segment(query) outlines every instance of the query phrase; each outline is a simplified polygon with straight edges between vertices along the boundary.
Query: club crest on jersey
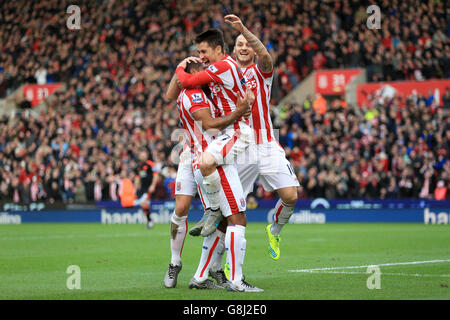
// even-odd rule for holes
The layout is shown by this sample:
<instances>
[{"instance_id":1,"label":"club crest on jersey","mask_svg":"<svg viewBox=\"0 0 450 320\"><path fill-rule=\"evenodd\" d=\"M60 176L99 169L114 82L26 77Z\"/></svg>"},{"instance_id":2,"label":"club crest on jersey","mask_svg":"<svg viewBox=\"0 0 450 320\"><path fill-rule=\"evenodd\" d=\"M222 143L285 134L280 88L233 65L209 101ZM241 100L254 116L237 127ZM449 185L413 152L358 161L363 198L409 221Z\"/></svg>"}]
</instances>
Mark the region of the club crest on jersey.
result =
<instances>
[{"instance_id":1,"label":"club crest on jersey","mask_svg":"<svg viewBox=\"0 0 450 320\"><path fill-rule=\"evenodd\" d=\"M208 68L211 72L215 73L219 70L213 65L210 65Z\"/></svg>"},{"instance_id":2,"label":"club crest on jersey","mask_svg":"<svg viewBox=\"0 0 450 320\"><path fill-rule=\"evenodd\" d=\"M202 97L201 93L195 93L191 95L192 101L192 102L197 103L199 103L203 101L203 97Z\"/></svg>"},{"instance_id":3,"label":"club crest on jersey","mask_svg":"<svg viewBox=\"0 0 450 320\"><path fill-rule=\"evenodd\" d=\"M247 84L246 83L246 81L245 77L244 77L240 79L240 83L243 85Z\"/></svg>"},{"instance_id":4,"label":"club crest on jersey","mask_svg":"<svg viewBox=\"0 0 450 320\"><path fill-rule=\"evenodd\" d=\"M176 187L176 191L180 191L181 189L181 182L177 182Z\"/></svg>"},{"instance_id":5,"label":"club crest on jersey","mask_svg":"<svg viewBox=\"0 0 450 320\"><path fill-rule=\"evenodd\" d=\"M244 75L245 81L248 81L254 77L254 74L252 72L248 72Z\"/></svg>"},{"instance_id":6,"label":"club crest on jersey","mask_svg":"<svg viewBox=\"0 0 450 320\"><path fill-rule=\"evenodd\" d=\"M245 199L241 198L240 197L240 202L242 207L245 207L246 204Z\"/></svg>"}]
</instances>

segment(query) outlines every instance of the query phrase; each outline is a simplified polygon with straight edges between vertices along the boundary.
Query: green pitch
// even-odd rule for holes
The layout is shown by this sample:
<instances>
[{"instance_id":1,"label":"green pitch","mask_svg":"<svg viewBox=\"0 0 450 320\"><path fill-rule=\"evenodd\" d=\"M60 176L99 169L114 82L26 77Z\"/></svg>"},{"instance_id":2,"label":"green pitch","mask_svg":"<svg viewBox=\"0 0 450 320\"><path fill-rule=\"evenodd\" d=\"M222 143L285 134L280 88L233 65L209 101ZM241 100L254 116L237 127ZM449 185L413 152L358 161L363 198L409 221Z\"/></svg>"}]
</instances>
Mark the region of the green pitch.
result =
<instances>
[{"instance_id":1,"label":"green pitch","mask_svg":"<svg viewBox=\"0 0 450 320\"><path fill-rule=\"evenodd\" d=\"M247 251L244 267L244 273L248 282L265 289L265 293L238 293L223 291L209 291L189 290L187 286L197 267L201 250L202 238L187 235L183 252L183 268L179 276L177 289L166 289L163 285L163 278L170 260L169 225L157 225L149 231L142 225L55 224L0 225L0 299L170 299L174 300L217 299L297 299L450 299L450 225L394 224L337 224L315 225L289 225L284 228L282 235L280 260L276 262L271 260L267 252L267 240L263 223L249 223L247 230ZM80 267L81 290L69 290L66 285L68 279L72 275L65 272L72 264ZM367 273L367 265L378 265L381 272L378 283L381 289L367 289L368 278L377 274ZM373 279L368 283L376 284Z\"/></svg>"}]
</instances>

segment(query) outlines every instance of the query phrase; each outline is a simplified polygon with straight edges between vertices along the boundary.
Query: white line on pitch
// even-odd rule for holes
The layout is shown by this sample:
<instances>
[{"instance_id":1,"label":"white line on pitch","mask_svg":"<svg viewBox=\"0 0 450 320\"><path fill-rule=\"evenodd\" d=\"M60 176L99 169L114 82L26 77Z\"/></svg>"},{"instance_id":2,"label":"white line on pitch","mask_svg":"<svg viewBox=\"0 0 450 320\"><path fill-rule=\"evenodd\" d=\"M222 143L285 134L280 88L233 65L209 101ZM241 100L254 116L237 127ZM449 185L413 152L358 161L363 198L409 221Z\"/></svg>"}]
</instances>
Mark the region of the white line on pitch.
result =
<instances>
[{"instance_id":1,"label":"white line on pitch","mask_svg":"<svg viewBox=\"0 0 450 320\"><path fill-rule=\"evenodd\" d=\"M316 268L310 269L292 270L288 270L288 272L305 272L322 271L333 270L346 269L350 269L367 268L367 267L376 265L377 266L387 266L408 265L422 264L433 263L437 263L450 262L450 259L447 259L443 260L434 260L422 261L404 262L390 263L380 264L376 264L357 266L338 267Z\"/></svg>"},{"instance_id":2,"label":"white line on pitch","mask_svg":"<svg viewBox=\"0 0 450 320\"><path fill-rule=\"evenodd\" d=\"M423 277L450 277L450 275L429 274L419 274L395 273L388 273L382 272L379 274L383 275L398 276L402 276ZM339 271L329 271L323 270L325 271L309 271L304 273L314 273L333 274L368 274L364 272L359 272Z\"/></svg>"}]
</instances>

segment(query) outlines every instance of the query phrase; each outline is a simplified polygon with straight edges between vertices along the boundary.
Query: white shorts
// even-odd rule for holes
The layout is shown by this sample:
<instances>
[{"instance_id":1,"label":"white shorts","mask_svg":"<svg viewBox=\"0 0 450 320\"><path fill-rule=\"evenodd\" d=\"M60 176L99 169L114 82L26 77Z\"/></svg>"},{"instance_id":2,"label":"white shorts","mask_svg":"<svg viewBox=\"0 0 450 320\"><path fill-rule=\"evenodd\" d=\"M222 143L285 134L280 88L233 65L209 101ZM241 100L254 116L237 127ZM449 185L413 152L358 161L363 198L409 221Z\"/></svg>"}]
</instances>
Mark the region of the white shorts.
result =
<instances>
[{"instance_id":1,"label":"white shorts","mask_svg":"<svg viewBox=\"0 0 450 320\"><path fill-rule=\"evenodd\" d=\"M236 167L240 177L245 197L253 190L253 185L259 176L259 180L266 191L272 191L287 187L293 186L297 187L300 185L293 169L290 163L286 158L284 150L276 140L270 142L256 145L252 144L238 159Z\"/></svg>"},{"instance_id":2,"label":"white shorts","mask_svg":"<svg viewBox=\"0 0 450 320\"><path fill-rule=\"evenodd\" d=\"M217 166L217 170L220 176L221 181L220 198L220 206L223 216L227 217L237 213L246 211L246 202L242 187L238 173L236 167L233 165L225 165L221 166ZM200 169L194 169L194 176L196 181L199 185L203 186L203 178Z\"/></svg>"},{"instance_id":3,"label":"white shorts","mask_svg":"<svg viewBox=\"0 0 450 320\"><path fill-rule=\"evenodd\" d=\"M217 161L217 165L230 164L235 164L238 158L249 146L253 140L253 133L251 128L247 124L240 122L241 131L233 131L225 132L217 137L212 141L209 144L205 151L213 155Z\"/></svg>"},{"instance_id":4,"label":"white shorts","mask_svg":"<svg viewBox=\"0 0 450 320\"><path fill-rule=\"evenodd\" d=\"M192 167L192 162L189 148L180 155L180 161L178 167L177 174L175 182L175 195L186 195L194 197L196 194L198 192L203 205L205 209L210 207L209 201L205 195L204 190L202 190L201 186L196 183Z\"/></svg>"}]
</instances>

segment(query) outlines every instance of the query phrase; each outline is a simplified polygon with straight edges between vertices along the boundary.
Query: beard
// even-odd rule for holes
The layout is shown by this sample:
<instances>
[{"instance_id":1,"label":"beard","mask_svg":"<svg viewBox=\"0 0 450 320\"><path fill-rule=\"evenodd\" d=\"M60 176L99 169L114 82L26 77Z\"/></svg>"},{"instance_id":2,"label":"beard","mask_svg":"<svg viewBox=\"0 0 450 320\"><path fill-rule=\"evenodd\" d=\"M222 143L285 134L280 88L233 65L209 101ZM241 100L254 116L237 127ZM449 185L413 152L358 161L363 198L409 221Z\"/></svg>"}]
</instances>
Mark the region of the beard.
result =
<instances>
[{"instance_id":1,"label":"beard","mask_svg":"<svg viewBox=\"0 0 450 320\"><path fill-rule=\"evenodd\" d=\"M249 62L253 62L254 58L254 56L250 55L245 56L235 55L237 60L238 60L239 63L244 64L248 64Z\"/></svg>"}]
</instances>

